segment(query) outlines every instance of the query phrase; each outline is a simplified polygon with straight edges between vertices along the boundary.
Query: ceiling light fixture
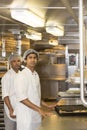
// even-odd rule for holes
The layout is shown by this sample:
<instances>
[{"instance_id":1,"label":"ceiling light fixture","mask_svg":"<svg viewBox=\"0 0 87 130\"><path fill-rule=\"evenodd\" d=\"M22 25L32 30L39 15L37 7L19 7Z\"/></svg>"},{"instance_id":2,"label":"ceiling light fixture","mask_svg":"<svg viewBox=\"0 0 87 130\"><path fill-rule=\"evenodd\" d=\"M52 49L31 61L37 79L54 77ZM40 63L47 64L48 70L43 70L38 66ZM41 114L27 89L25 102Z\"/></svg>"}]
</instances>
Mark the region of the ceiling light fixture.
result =
<instances>
[{"instance_id":1,"label":"ceiling light fixture","mask_svg":"<svg viewBox=\"0 0 87 130\"><path fill-rule=\"evenodd\" d=\"M44 19L43 19L34 13L29 10L25 9L11 9L11 17L16 20L26 24L33 27L43 27L44 25L44 21L45 23Z\"/></svg>"},{"instance_id":2,"label":"ceiling light fixture","mask_svg":"<svg viewBox=\"0 0 87 130\"><path fill-rule=\"evenodd\" d=\"M46 28L46 32L51 34L55 36L63 36L64 35L64 31L63 27L53 26L47 26Z\"/></svg>"},{"instance_id":3,"label":"ceiling light fixture","mask_svg":"<svg viewBox=\"0 0 87 130\"><path fill-rule=\"evenodd\" d=\"M42 34L35 31L32 32L24 34L26 35L26 38L34 40L41 40L42 38Z\"/></svg>"}]
</instances>

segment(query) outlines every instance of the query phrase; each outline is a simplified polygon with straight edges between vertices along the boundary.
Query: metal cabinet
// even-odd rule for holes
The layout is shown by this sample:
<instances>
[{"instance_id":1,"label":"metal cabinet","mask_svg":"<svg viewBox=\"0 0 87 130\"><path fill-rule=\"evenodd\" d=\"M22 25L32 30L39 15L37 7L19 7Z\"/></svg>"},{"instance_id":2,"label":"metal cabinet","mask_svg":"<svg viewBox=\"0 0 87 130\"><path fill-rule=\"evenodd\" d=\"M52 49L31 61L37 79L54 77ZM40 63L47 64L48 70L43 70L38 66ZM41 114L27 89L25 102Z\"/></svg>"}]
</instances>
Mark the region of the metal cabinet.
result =
<instances>
[{"instance_id":1,"label":"metal cabinet","mask_svg":"<svg viewBox=\"0 0 87 130\"><path fill-rule=\"evenodd\" d=\"M60 91L60 89L66 89L66 82L65 84L66 76L66 68L65 53L65 48L63 49L58 49L60 48L54 49L53 47L53 52L51 49L51 52L49 51L42 53L40 53L40 56L39 61L37 65L36 69L39 74L41 82L41 88L42 94L42 98L56 98L57 96L58 91Z\"/></svg>"}]
</instances>

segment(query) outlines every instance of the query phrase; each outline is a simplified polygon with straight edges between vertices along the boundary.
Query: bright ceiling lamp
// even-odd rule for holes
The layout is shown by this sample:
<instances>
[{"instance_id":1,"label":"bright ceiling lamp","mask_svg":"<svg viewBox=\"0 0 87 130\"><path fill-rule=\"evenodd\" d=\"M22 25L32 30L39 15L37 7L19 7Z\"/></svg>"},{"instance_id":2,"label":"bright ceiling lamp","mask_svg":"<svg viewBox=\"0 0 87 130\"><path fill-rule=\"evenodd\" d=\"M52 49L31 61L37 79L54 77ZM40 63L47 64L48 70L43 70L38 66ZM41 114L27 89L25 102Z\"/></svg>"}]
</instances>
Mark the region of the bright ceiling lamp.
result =
<instances>
[{"instance_id":1,"label":"bright ceiling lamp","mask_svg":"<svg viewBox=\"0 0 87 130\"><path fill-rule=\"evenodd\" d=\"M46 28L46 32L51 34L55 36L63 36L64 35L64 31L63 27L53 26L47 26Z\"/></svg>"},{"instance_id":2,"label":"bright ceiling lamp","mask_svg":"<svg viewBox=\"0 0 87 130\"><path fill-rule=\"evenodd\" d=\"M34 40L41 40L42 38L42 34L35 31L32 32L24 34L26 35L26 38Z\"/></svg>"},{"instance_id":3,"label":"bright ceiling lamp","mask_svg":"<svg viewBox=\"0 0 87 130\"><path fill-rule=\"evenodd\" d=\"M11 17L16 20L26 24L33 27L43 27L44 25L44 21L45 23L44 19L43 19L34 13L29 10L25 9L11 9Z\"/></svg>"}]
</instances>

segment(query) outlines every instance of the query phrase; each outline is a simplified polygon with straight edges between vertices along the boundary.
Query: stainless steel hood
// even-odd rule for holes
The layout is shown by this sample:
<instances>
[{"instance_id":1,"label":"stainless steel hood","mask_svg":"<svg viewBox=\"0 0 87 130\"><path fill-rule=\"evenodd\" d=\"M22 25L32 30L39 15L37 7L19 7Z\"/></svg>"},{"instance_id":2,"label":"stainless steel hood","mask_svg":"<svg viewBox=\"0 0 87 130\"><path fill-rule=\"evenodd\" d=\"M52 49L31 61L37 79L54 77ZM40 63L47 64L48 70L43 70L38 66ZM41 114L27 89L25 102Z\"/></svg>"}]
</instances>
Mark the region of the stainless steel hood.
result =
<instances>
[{"instance_id":1,"label":"stainless steel hood","mask_svg":"<svg viewBox=\"0 0 87 130\"><path fill-rule=\"evenodd\" d=\"M76 0L44 0L45 1L37 0L20 0L22 1L14 0L2 0L4 1L0 1L0 34L4 33L7 34L9 33L9 29L23 29L25 32L28 29L33 29L37 31L42 33L43 37L42 41L47 40L47 41L51 38L55 38L54 36L50 34L46 33L46 23L52 21L53 21L54 24L55 22L62 26L64 26L65 34L64 34L65 36L67 32L78 33L78 31L74 30L76 31L71 30L72 26L78 29L78 1ZM16 9L20 8L24 9L23 8L29 9L34 12L36 13L45 20L45 25L44 27L32 28L32 27L12 19L11 16L10 8L16 8ZM64 39L63 42L65 41L66 44L66 42L65 37L60 37L58 38L61 44L62 40L60 39ZM70 42L68 37L66 35L67 43ZM75 42L74 38L73 37L73 42ZM72 24L69 26L67 25ZM85 0L84 1L85 3ZM57 39L57 36L56 38Z\"/></svg>"},{"instance_id":2,"label":"stainless steel hood","mask_svg":"<svg viewBox=\"0 0 87 130\"><path fill-rule=\"evenodd\" d=\"M46 43L44 42L46 41L47 42L49 39L54 38L58 39L59 43L62 44L75 43L79 43L78 32L78 17L79 19L78 13L79 15L78 9L79 11L79 5L78 0L43 0L45 1L37 0L20 0L22 1L14 0L2 0L4 1L0 1L0 34L2 34L2 31L5 35L9 34L10 35L9 29L18 29L26 31L28 29L32 29L42 33L42 42ZM36 13L45 20L45 23L44 27L33 28L33 27L27 25L12 19L10 10L11 8L20 9L18 8L24 9L28 9ZM46 23L51 22L49 21L53 21L53 23L57 23L62 26L64 26L64 36L58 37L56 37L52 35L47 33L46 30ZM87 18L87 7L86 0L83 0L83 4L84 16L85 27L87 27L87 21L86 16Z\"/></svg>"}]
</instances>

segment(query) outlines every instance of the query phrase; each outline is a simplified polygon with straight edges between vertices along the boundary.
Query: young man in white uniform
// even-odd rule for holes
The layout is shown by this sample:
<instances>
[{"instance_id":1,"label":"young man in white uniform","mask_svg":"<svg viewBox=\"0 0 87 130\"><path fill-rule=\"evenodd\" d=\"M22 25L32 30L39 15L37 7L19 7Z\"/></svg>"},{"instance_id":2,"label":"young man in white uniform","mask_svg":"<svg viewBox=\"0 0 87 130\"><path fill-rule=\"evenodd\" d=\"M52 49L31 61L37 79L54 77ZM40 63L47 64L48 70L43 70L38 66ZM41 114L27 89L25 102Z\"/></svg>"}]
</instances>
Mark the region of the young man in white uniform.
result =
<instances>
[{"instance_id":1,"label":"young man in white uniform","mask_svg":"<svg viewBox=\"0 0 87 130\"><path fill-rule=\"evenodd\" d=\"M5 130L16 130L16 124L15 120L16 116L14 114L15 102L16 104L15 100L16 98L14 94L14 89L13 84L14 86L14 80L19 71L21 64L21 58L18 54L14 53L10 55L8 61L11 67L2 78L1 82L2 84L2 97L4 101L4 118L5 126Z\"/></svg>"},{"instance_id":2,"label":"young man in white uniform","mask_svg":"<svg viewBox=\"0 0 87 130\"><path fill-rule=\"evenodd\" d=\"M17 118L17 130L35 130L41 122L41 119L43 115L44 117L53 113L48 112L43 110L40 105L41 105L41 102L44 106L49 107L55 107L53 106L48 106L46 103L42 102L41 101L41 93L40 82L38 74L35 70L35 67L37 63L39 56L38 52L32 49L30 49L26 51L25 52L23 57L26 63L26 65L25 69L22 70L17 76L15 80L14 84L16 88L15 89L17 100L16 112Z\"/></svg>"}]
</instances>

